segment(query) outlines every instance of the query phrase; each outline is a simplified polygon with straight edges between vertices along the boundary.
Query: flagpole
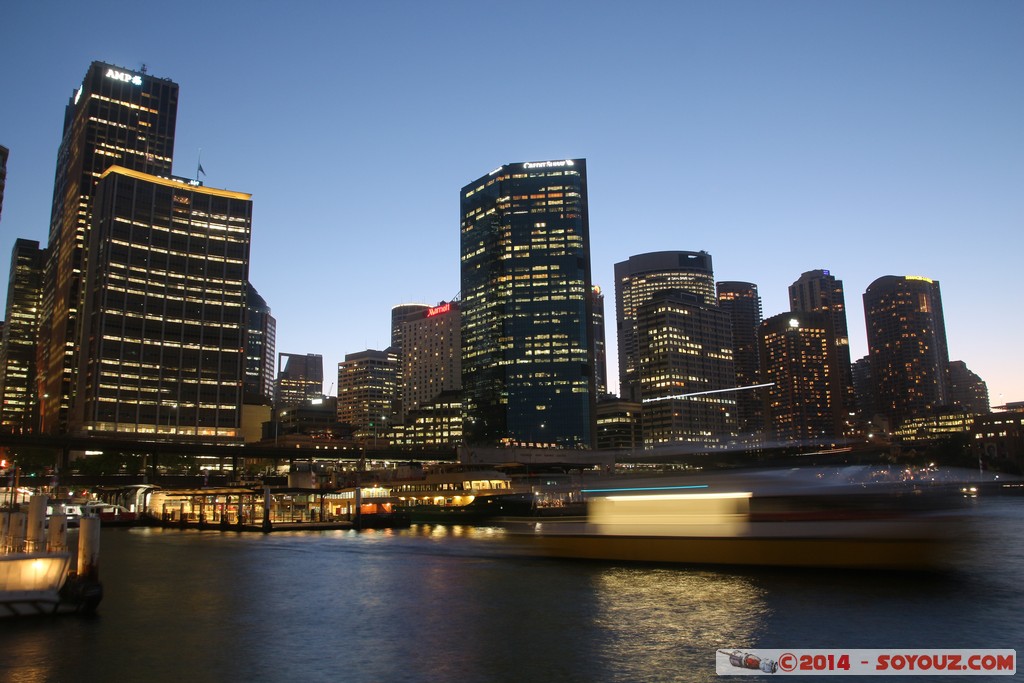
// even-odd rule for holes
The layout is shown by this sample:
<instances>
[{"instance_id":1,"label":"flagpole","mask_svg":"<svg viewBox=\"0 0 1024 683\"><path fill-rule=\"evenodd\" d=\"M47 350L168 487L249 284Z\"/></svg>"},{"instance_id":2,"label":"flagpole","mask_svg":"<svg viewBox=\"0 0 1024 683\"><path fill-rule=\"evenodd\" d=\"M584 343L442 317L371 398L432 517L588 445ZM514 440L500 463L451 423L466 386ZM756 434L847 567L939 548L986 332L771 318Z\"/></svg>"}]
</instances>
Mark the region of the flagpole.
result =
<instances>
[{"instance_id":1,"label":"flagpole","mask_svg":"<svg viewBox=\"0 0 1024 683\"><path fill-rule=\"evenodd\" d=\"M197 184L199 181L199 174L202 169L201 162L201 148L199 148L198 155L197 165L196 180Z\"/></svg>"}]
</instances>

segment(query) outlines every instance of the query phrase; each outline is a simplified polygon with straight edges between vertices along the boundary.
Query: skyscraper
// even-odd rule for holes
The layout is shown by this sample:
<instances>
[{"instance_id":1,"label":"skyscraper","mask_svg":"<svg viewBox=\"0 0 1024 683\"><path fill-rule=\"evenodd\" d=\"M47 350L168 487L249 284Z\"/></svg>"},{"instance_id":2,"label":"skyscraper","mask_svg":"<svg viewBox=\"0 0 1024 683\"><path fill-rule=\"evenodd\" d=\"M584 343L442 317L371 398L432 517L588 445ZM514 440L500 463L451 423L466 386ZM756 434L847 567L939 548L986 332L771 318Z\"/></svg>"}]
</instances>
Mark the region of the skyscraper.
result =
<instances>
[{"instance_id":1,"label":"skyscraper","mask_svg":"<svg viewBox=\"0 0 1024 683\"><path fill-rule=\"evenodd\" d=\"M764 321L759 330L762 378L772 386L766 388L768 431L774 440L801 445L817 445L837 443L843 435L846 418L842 375L838 367L838 348L834 343L833 317L829 313L822 311L778 314Z\"/></svg>"},{"instance_id":2,"label":"skyscraper","mask_svg":"<svg viewBox=\"0 0 1024 683\"><path fill-rule=\"evenodd\" d=\"M600 286L594 285L592 295L593 299L592 306L593 313L594 363L595 390L598 400L608 393L606 347L606 332L604 306L604 295Z\"/></svg>"},{"instance_id":3,"label":"skyscraper","mask_svg":"<svg viewBox=\"0 0 1024 683\"><path fill-rule=\"evenodd\" d=\"M461 340L460 331L461 317L458 302L443 302L436 306L427 308L417 314L407 314L401 334L403 341L397 378L402 404L398 420L404 423L409 412L418 410L428 405L442 392L459 390L461 386Z\"/></svg>"},{"instance_id":4,"label":"skyscraper","mask_svg":"<svg viewBox=\"0 0 1024 683\"><path fill-rule=\"evenodd\" d=\"M616 316L620 386L620 396L624 399L639 401L639 385L637 311L658 292L668 290L685 291L696 295L709 305L716 306L716 294L711 255L706 252L662 251L632 256L626 261L615 264Z\"/></svg>"},{"instance_id":5,"label":"skyscraper","mask_svg":"<svg viewBox=\"0 0 1024 683\"><path fill-rule=\"evenodd\" d=\"M264 299L251 284L247 283L246 292L246 359L244 393L246 401L261 401L272 402L274 397L274 378L276 351L276 320L271 314L271 310Z\"/></svg>"},{"instance_id":6,"label":"skyscraper","mask_svg":"<svg viewBox=\"0 0 1024 683\"><path fill-rule=\"evenodd\" d=\"M144 71L133 71L93 61L80 87L74 92L66 108L62 140L58 151L48 247L48 260L44 276L44 295L38 354L39 395L42 399L42 421L44 432L65 430L77 366L79 313L84 297L84 277L89 267L87 249L95 188L102 174L112 165L148 174L169 176L171 171L179 87L170 80L152 77Z\"/></svg>"},{"instance_id":7,"label":"skyscraper","mask_svg":"<svg viewBox=\"0 0 1024 683\"><path fill-rule=\"evenodd\" d=\"M7 162L9 154L9 148L0 145L0 217L2 217L2 209L5 186L7 171Z\"/></svg>"},{"instance_id":8,"label":"skyscraper","mask_svg":"<svg viewBox=\"0 0 1024 683\"><path fill-rule=\"evenodd\" d=\"M956 405L973 414L980 415L990 412L990 405L989 394L986 382L974 372L969 369L964 361L957 360L949 362L950 382L950 400L952 404Z\"/></svg>"},{"instance_id":9,"label":"skyscraper","mask_svg":"<svg viewBox=\"0 0 1024 683\"><path fill-rule=\"evenodd\" d=\"M80 322L82 327L80 359L70 425L73 430L124 435L155 435L177 440L240 440L244 363L246 304L252 207L250 194L197 186L184 179L159 177L112 165L102 173L93 198L86 291Z\"/></svg>"},{"instance_id":10,"label":"skyscraper","mask_svg":"<svg viewBox=\"0 0 1024 683\"><path fill-rule=\"evenodd\" d=\"M275 385L275 397L274 402L276 406L289 406L301 404L311 399L323 397L323 362L321 354L308 354L278 353L278 373Z\"/></svg>"},{"instance_id":11,"label":"skyscraper","mask_svg":"<svg viewBox=\"0 0 1024 683\"><path fill-rule=\"evenodd\" d=\"M582 159L506 164L461 188L461 241L462 372L464 396L464 439L468 446L526 445L571 448L592 447L595 419L594 357L586 161Z\"/></svg>"},{"instance_id":12,"label":"skyscraper","mask_svg":"<svg viewBox=\"0 0 1024 683\"><path fill-rule=\"evenodd\" d=\"M733 352L737 387L744 387L735 393L738 429L741 434L758 434L764 429L763 403L763 389L748 388L761 383L760 360L758 342L758 329L762 321L762 305L756 284L747 282L723 281L716 284L719 307L727 313L731 322Z\"/></svg>"},{"instance_id":13,"label":"skyscraper","mask_svg":"<svg viewBox=\"0 0 1024 683\"><path fill-rule=\"evenodd\" d=\"M707 303L704 297L682 290L663 290L655 293L636 310L639 393L642 404L642 429L645 448L656 448L671 445L685 451L700 451L721 448L737 437L736 393L728 391L736 386L729 315L716 305Z\"/></svg>"},{"instance_id":14,"label":"skyscraper","mask_svg":"<svg viewBox=\"0 0 1024 683\"><path fill-rule=\"evenodd\" d=\"M366 350L345 355L345 360L338 365L338 382L337 411L338 421L350 425L362 433L364 439L371 436L376 440L385 435L395 422L395 399L397 392L398 359L391 351Z\"/></svg>"},{"instance_id":15,"label":"skyscraper","mask_svg":"<svg viewBox=\"0 0 1024 683\"><path fill-rule=\"evenodd\" d=\"M887 419L890 430L895 430L908 418L927 416L935 407L949 405L949 362L939 282L920 276L882 276L869 285L863 298L876 408Z\"/></svg>"},{"instance_id":16,"label":"skyscraper","mask_svg":"<svg viewBox=\"0 0 1024 683\"><path fill-rule=\"evenodd\" d=\"M37 431L39 404L35 385L36 347L42 291L42 275L46 254L37 241L17 239L13 248L6 306L6 315L0 347L0 393L2 397L2 409L0 413L0 427L5 431L28 433Z\"/></svg>"},{"instance_id":17,"label":"skyscraper","mask_svg":"<svg viewBox=\"0 0 1024 683\"><path fill-rule=\"evenodd\" d=\"M843 282L834 277L828 270L815 270L803 273L800 278L789 287L790 307L791 312L823 312L831 316L834 336L833 344L837 347L836 365L835 369L840 375L842 404L839 409L848 413L854 411L856 396L853 383L848 330Z\"/></svg>"}]
</instances>

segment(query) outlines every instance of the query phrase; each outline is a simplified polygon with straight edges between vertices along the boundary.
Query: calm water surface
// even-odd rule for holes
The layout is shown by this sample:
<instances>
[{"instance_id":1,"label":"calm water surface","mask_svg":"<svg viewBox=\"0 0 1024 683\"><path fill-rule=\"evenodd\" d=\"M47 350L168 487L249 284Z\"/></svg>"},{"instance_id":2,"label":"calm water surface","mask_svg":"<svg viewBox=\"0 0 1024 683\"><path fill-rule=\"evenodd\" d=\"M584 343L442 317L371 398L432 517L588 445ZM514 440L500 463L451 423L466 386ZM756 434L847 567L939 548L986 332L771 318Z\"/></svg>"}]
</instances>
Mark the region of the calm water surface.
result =
<instances>
[{"instance_id":1,"label":"calm water surface","mask_svg":"<svg viewBox=\"0 0 1024 683\"><path fill-rule=\"evenodd\" d=\"M0 680L21 682L222 681L668 681L755 680L715 676L716 648L1024 648L1024 499L993 499L980 502L977 533L959 569L941 576L800 571L714 570L529 559L510 554L499 530L434 527L395 531L248 534L149 529L104 529L100 564L106 593L96 618L62 617L0 622Z\"/></svg>"}]
</instances>

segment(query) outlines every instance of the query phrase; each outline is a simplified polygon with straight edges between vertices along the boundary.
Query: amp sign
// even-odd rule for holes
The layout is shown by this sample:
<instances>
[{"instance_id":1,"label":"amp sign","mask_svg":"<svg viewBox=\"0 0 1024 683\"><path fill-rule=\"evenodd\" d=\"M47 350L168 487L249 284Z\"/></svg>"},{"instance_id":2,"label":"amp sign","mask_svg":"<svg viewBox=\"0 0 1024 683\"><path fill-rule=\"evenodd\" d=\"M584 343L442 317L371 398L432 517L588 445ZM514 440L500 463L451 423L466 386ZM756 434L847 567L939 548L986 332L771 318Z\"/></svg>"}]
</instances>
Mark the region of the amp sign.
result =
<instances>
[{"instance_id":1,"label":"amp sign","mask_svg":"<svg viewBox=\"0 0 1024 683\"><path fill-rule=\"evenodd\" d=\"M142 85L142 80L141 76L131 74L119 71L111 68L106 71L106 77L121 81L130 83L134 85Z\"/></svg>"}]
</instances>

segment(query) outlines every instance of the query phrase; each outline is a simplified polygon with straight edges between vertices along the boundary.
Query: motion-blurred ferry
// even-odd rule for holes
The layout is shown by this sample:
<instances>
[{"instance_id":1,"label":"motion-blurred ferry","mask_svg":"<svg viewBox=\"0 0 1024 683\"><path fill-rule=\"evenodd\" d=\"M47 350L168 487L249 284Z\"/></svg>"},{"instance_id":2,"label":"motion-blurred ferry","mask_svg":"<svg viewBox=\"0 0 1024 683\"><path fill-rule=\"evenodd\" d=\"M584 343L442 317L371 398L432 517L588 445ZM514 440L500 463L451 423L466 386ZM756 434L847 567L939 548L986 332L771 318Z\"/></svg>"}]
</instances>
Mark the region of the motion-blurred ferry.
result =
<instances>
[{"instance_id":1,"label":"motion-blurred ferry","mask_svg":"<svg viewBox=\"0 0 1024 683\"><path fill-rule=\"evenodd\" d=\"M587 516L584 522L543 521L531 525L529 532L512 535L528 553L559 558L695 564L919 570L940 568L950 561L955 540L963 533L966 514L960 483L903 475L881 468L848 467L835 470L792 470L710 476L698 481L622 485L587 489Z\"/></svg>"}]
</instances>

